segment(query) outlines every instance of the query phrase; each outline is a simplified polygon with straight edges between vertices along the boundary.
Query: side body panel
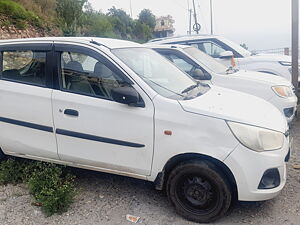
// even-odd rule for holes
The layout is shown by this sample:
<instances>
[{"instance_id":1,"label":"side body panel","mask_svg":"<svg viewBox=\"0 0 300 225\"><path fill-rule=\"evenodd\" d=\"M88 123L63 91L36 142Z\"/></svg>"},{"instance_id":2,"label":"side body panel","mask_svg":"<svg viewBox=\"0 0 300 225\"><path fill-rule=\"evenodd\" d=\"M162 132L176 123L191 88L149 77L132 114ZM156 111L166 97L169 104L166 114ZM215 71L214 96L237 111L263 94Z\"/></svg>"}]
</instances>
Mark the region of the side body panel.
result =
<instances>
[{"instance_id":1,"label":"side body panel","mask_svg":"<svg viewBox=\"0 0 300 225\"><path fill-rule=\"evenodd\" d=\"M209 156L218 160L223 161L235 148L239 142L235 139L225 121L221 119L185 112L178 102L170 100L157 96L154 100L156 110L155 117L155 148L152 173L148 180L154 181L158 173L162 171L166 163L174 156L186 153L197 153ZM165 135L163 132L167 130L172 131L172 135Z\"/></svg>"}]
</instances>

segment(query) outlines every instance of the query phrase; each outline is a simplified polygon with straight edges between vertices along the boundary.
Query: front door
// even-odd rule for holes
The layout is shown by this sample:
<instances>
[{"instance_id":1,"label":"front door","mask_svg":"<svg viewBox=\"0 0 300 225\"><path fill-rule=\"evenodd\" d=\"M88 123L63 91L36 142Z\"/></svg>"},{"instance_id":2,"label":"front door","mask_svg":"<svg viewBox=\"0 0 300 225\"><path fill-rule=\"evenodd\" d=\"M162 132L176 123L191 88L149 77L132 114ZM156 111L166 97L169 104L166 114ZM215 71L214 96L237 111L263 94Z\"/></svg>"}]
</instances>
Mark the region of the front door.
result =
<instances>
[{"instance_id":1,"label":"front door","mask_svg":"<svg viewBox=\"0 0 300 225\"><path fill-rule=\"evenodd\" d=\"M112 63L98 52L84 47L79 48L70 46L60 48L58 44L56 47L56 53L59 59L59 89L53 92L53 111L58 147L59 156L61 160L92 167L141 175L149 175L151 168L153 151L154 109L152 102L142 90L134 84ZM141 94L141 101L145 102L145 107L134 107L114 102L111 96L111 89L126 85L131 85Z\"/></svg>"}]
</instances>

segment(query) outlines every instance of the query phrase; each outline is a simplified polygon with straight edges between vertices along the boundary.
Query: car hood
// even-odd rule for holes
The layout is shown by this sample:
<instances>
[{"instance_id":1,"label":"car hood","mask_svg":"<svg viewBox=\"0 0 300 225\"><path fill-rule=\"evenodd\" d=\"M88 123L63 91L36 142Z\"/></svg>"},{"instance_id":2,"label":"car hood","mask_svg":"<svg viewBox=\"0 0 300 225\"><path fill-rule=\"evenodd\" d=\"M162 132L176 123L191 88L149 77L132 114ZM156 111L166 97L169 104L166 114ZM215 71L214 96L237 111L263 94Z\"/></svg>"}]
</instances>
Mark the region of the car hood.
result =
<instances>
[{"instance_id":1,"label":"car hood","mask_svg":"<svg viewBox=\"0 0 300 225\"><path fill-rule=\"evenodd\" d=\"M286 79L282 77L271 74L264 73L260 72L250 71L241 70L235 73L227 75L232 77L239 78L240 78L244 80L248 80L255 81L263 83L270 84L270 86L279 85L292 86L290 82Z\"/></svg>"},{"instance_id":2,"label":"car hood","mask_svg":"<svg viewBox=\"0 0 300 225\"><path fill-rule=\"evenodd\" d=\"M286 119L278 109L268 102L260 98L251 95L236 91L216 86L212 86L210 91L203 95L193 99L189 100L182 100L178 102L182 107L184 111L201 115L242 123L265 128L285 133L288 127Z\"/></svg>"},{"instance_id":3,"label":"car hood","mask_svg":"<svg viewBox=\"0 0 300 225\"><path fill-rule=\"evenodd\" d=\"M292 61L291 56L272 54L258 54L250 56L251 60L258 61L274 61L278 62L282 61L286 62L290 62Z\"/></svg>"}]
</instances>

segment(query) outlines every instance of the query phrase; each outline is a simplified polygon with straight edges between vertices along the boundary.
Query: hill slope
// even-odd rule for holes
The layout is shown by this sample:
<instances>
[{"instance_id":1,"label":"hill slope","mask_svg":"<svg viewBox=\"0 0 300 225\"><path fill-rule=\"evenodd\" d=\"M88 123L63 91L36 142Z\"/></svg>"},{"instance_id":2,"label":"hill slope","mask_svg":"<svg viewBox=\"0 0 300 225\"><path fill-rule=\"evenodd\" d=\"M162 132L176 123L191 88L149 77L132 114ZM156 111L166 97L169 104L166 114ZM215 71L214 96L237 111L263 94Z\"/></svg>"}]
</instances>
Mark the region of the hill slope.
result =
<instances>
[{"instance_id":1,"label":"hill slope","mask_svg":"<svg viewBox=\"0 0 300 225\"><path fill-rule=\"evenodd\" d=\"M55 35L59 34L59 30L55 28L55 24L49 20L47 20L39 15L42 11L38 11L39 7L34 7L32 0L23 0L19 1L5 0L0 0L0 39L19 38L34 37ZM31 8L33 10L29 10L24 7L22 1L27 2L28 8ZM36 9L34 13L33 9ZM32 4L28 3L32 2Z\"/></svg>"}]
</instances>

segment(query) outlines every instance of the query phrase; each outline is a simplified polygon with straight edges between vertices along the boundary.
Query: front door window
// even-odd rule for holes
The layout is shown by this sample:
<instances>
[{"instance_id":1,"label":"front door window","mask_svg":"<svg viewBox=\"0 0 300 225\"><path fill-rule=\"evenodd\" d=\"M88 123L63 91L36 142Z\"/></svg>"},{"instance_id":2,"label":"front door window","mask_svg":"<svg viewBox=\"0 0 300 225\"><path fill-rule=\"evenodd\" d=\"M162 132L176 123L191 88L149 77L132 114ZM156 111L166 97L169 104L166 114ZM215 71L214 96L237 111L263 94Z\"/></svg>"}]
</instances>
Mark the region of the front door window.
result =
<instances>
[{"instance_id":1,"label":"front door window","mask_svg":"<svg viewBox=\"0 0 300 225\"><path fill-rule=\"evenodd\" d=\"M111 70L109 66L105 63L101 62L93 57L83 54L79 53L67 52L63 52L61 58L61 86L63 90L69 91L75 93L87 95L109 99L112 99L111 90L118 87L126 86L127 84L123 79Z\"/></svg>"}]
</instances>

